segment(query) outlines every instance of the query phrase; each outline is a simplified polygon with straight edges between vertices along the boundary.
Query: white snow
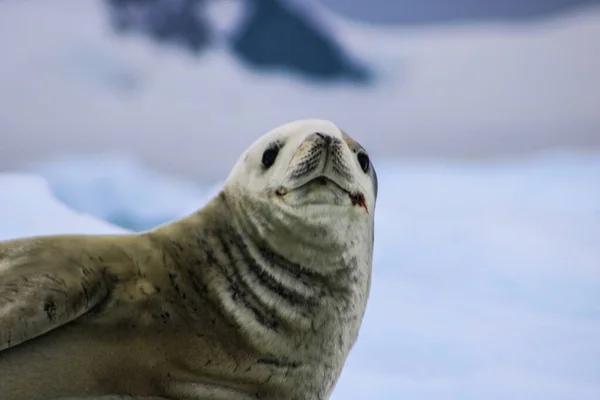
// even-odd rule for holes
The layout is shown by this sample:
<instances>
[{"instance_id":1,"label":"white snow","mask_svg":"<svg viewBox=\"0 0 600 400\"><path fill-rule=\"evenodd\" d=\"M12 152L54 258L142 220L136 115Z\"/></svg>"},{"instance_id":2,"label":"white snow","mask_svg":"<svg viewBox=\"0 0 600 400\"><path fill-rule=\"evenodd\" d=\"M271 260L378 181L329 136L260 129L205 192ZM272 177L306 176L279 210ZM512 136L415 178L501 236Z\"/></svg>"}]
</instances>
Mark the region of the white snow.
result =
<instances>
[{"instance_id":1,"label":"white snow","mask_svg":"<svg viewBox=\"0 0 600 400\"><path fill-rule=\"evenodd\" d=\"M263 74L248 71L222 47L196 58L178 50L162 48L138 36L123 38L111 32L103 4L98 0L6 0L0 3L0 132L4 139L0 150L0 168L11 168L52 155L113 151L136 155L159 169L209 179L221 178L252 139L282 122L303 118L330 118L351 133L373 153L381 156L416 155L474 155L522 152L550 145L599 144L600 42L600 11L598 7L533 23L400 28L360 25L323 13L323 23L352 52L372 64L379 75L378 83L370 88L313 85L283 73Z\"/></svg>"},{"instance_id":2,"label":"white snow","mask_svg":"<svg viewBox=\"0 0 600 400\"><path fill-rule=\"evenodd\" d=\"M199 193L205 192L210 186L206 184L198 184L152 170L135 159L123 154L97 154L93 155L72 155L30 164L26 171L38 174L48 181L54 195L76 211L85 212L112 223L137 231L145 230L166 222L185 210L191 210L199 206Z\"/></svg>"},{"instance_id":3,"label":"white snow","mask_svg":"<svg viewBox=\"0 0 600 400\"><path fill-rule=\"evenodd\" d=\"M211 26L213 34L212 38L217 44L224 45L226 39L230 38L238 33L241 26L246 22L246 18L252 13L250 2L243 0L210 0L205 3L200 3L200 7L204 8L203 12Z\"/></svg>"},{"instance_id":4,"label":"white snow","mask_svg":"<svg viewBox=\"0 0 600 400\"><path fill-rule=\"evenodd\" d=\"M494 163L453 163L376 161L380 187L376 216L376 236L372 291L359 339L350 356L332 399L491 400L597 400L600 396L600 214L600 155L578 155L567 152ZM133 159L104 157L102 165L75 158L59 163L59 170L48 164L37 166L62 189L62 198L102 217L108 209L128 211L138 226L151 224L156 215L178 218L206 202L221 185L195 192L176 179L170 187L168 179L146 171ZM68 210L49 195L48 185L35 176L0 174L0 239L36 234L73 232L102 233L118 229ZM124 174L110 173L98 179L98 164L110 170L110 159L116 164L111 169L123 168ZM92 177L89 186L80 186L85 175ZM137 191L127 186L136 180L139 184ZM95 203L94 196L103 199L101 204Z\"/></svg>"},{"instance_id":5,"label":"white snow","mask_svg":"<svg viewBox=\"0 0 600 400\"><path fill-rule=\"evenodd\" d=\"M406 164L386 167L379 173L381 192L377 213L375 260L371 298L358 343L351 355L334 399L560 399L600 399L600 293L600 156L573 158L566 155L556 154L512 163L443 166Z\"/></svg>"},{"instance_id":6,"label":"white snow","mask_svg":"<svg viewBox=\"0 0 600 400\"><path fill-rule=\"evenodd\" d=\"M28 236L33 236L59 234L107 234L128 233L125 229L110 224L88 214L73 211L55 198L51 192L50 185L42 178L33 174L21 173L2 173L0 177L0 240L5 240Z\"/></svg>"}]
</instances>

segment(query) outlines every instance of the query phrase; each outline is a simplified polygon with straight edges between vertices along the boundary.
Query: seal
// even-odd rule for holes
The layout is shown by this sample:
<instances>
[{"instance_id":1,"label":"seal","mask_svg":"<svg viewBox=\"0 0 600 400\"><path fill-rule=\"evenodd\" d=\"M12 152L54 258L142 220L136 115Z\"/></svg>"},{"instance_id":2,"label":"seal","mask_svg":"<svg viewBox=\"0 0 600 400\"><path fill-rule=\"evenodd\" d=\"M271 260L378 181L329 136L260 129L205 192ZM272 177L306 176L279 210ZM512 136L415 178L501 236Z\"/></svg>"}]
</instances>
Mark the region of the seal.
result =
<instances>
[{"instance_id":1,"label":"seal","mask_svg":"<svg viewBox=\"0 0 600 400\"><path fill-rule=\"evenodd\" d=\"M209 399L238 400L258 399L321 400L329 398L358 335L370 291L377 185L377 177L366 150L331 121L311 119L289 122L262 135L241 155L218 194L201 209L180 219L140 233L112 235L62 235L29 237L0 242L0 396L3 400L80 399Z\"/></svg>"}]
</instances>

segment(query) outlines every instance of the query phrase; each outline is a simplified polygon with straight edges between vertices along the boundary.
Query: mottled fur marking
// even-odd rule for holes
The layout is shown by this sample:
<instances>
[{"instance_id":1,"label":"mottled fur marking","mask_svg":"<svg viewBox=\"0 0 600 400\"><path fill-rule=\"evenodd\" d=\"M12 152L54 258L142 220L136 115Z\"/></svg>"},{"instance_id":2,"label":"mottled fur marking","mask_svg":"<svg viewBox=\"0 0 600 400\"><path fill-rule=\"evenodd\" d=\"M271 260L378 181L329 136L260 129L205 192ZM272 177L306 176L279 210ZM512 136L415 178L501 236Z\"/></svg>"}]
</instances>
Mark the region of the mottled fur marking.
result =
<instances>
[{"instance_id":1,"label":"mottled fur marking","mask_svg":"<svg viewBox=\"0 0 600 400\"><path fill-rule=\"evenodd\" d=\"M0 242L0 399L5 400L37 400L43 397L85 400L250 400L326 400L334 388L348 354L356 340L369 293L374 231L373 222L378 179L373 168L363 172L355 154L365 149L332 123L320 120L306 120L283 125L261 137L238 159L222 191L200 210L184 218L136 235L61 235ZM275 144L280 148L268 169L260 163L266 148Z\"/></svg>"}]
</instances>

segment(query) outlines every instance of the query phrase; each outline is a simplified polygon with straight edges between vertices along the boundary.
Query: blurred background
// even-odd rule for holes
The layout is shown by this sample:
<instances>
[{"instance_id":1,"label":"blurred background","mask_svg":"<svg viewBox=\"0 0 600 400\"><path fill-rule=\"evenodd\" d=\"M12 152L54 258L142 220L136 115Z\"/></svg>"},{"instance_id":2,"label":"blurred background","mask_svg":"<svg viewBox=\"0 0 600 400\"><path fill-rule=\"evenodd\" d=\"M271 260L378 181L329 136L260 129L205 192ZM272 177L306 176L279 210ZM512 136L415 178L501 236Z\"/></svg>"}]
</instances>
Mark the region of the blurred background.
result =
<instances>
[{"instance_id":1,"label":"blurred background","mask_svg":"<svg viewBox=\"0 0 600 400\"><path fill-rule=\"evenodd\" d=\"M112 152L132 154L160 170L207 180L222 178L242 150L261 133L288 120L310 117L331 119L355 136L378 157L472 158L495 157L536 152L559 147L585 149L600 146L600 51L599 0L185 0L4 0L0 5L0 135L0 168L8 169L62 154Z\"/></svg>"},{"instance_id":2,"label":"blurred background","mask_svg":"<svg viewBox=\"0 0 600 400\"><path fill-rule=\"evenodd\" d=\"M145 230L193 211L216 193L240 153L261 134L285 122L302 118L322 118L334 121L368 149L380 176L373 290L362 332L334 395L335 399L600 399L600 20L600 0L1 0L0 5L0 173L28 172L46 180L54 196L67 206L129 230ZM7 206L0 213L0 235L35 234L39 231L3 230L17 212ZM55 222L48 232L70 229ZM29 222L45 217L28 210ZM0 186L7 199L10 188Z\"/></svg>"}]
</instances>

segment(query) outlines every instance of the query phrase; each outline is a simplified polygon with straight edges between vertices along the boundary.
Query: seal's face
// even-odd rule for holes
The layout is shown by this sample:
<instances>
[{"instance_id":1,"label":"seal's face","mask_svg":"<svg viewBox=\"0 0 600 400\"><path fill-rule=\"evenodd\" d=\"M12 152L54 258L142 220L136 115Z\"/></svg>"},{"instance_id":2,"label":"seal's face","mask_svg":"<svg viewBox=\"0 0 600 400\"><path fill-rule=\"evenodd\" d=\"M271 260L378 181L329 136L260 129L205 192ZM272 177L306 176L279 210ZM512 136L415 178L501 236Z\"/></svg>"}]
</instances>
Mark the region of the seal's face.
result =
<instances>
[{"instance_id":1,"label":"seal's face","mask_svg":"<svg viewBox=\"0 0 600 400\"><path fill-rule=\"evenodd\" d=\"M279 127L265 134L247 149L234 167L225 184L224 191L234 212L235 220L247 232L254 231L253 238L265 242L270 248L291 261L322 272L346 267L348 260L353 260L365 270L370 268L374 237L374 218L377 187L377 177L365 149L331 122L322 120L299 120Z\"/></svg>"},{"instance_id":2,"label":"seal's face","mask_svg":"<svg viewBox=\"0 0 600 400\"><path fill-rule=\"evenodd\" d=\"M331 122L323 120L300 120L280 126L259 138L242 156L228 178L227 185L242 186L251 197L267 200L271 203L275 202L304 215L316 213L344 211L373 214L377 192L377 177L373 166L365 149Z\"/></svg>"}]
</instances>

